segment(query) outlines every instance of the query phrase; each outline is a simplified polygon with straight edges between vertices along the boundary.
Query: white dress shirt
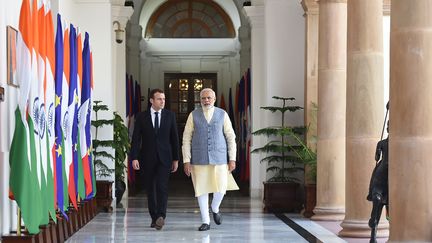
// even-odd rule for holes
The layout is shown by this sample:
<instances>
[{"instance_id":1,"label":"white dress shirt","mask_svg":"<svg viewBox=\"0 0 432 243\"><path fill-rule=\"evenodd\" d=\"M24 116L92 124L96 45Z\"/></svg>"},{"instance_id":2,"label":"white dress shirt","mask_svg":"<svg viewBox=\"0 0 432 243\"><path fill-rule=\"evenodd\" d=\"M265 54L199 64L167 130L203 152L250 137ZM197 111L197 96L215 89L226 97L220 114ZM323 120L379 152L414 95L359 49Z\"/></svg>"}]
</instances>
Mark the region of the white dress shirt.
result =
<instances>
[{"instance_id":1,"label":"white dress shirt","mask_svg":"<svg viewBox=\"0 0 432 243\"><path fill-rule=\"evenodd\" d=\"M151 118L153 126L154 128L155 124L155 112L158 112L158 119L159 129L161 125L161 114L162 110L157 111L152 108L154 107L151 107L150 112L151 110L150 114L151 112Z\"/></svg>"}]
</instances>

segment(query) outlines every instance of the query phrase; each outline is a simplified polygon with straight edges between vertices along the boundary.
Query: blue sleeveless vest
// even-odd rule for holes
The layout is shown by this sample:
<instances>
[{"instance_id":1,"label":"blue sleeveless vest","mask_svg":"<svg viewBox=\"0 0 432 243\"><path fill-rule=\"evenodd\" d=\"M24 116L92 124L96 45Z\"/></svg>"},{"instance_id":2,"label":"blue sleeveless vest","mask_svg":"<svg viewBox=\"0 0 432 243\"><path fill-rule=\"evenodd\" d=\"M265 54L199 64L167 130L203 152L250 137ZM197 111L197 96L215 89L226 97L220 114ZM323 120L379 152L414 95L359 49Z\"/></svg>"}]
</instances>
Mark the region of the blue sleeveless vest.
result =
<instances>
[{"instance_id":1,"label":"blue sleeveless vest","mask_svg":"<svg viewBox=\"0 0 432 243\"><path fill-rule=\"evenodd\" d=\"M193 113L194 130L192 136L192 154L191 163L195 165L207 165L209 164L218 165L227 163L227 145L223 130L225 111L215 106L213 115L209 123L207 123L202 108L197 108Z\"/></svg>"}]
</instances>

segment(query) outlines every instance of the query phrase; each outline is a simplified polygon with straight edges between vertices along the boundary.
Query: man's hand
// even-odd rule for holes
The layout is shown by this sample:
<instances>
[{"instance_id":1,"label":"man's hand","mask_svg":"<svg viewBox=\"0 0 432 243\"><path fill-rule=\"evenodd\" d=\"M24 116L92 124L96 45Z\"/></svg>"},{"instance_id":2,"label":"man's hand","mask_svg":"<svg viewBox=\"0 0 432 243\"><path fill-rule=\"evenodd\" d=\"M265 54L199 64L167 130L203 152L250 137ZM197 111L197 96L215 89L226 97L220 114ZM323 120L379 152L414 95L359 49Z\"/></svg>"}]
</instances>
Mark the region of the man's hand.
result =
<instances>
[{"instance_id":1,"label":"man's hand","mask_svg":"<svg viewBox=\"0 0 432 243\"><path fill-rule=\"evenodd\" d=\"M231 173L234 169L235 171L236 166L236 162L234 160L230 160L228 164L228 171Z\"/></svg>"},{"instance_id":2,"label":"man's hand","mask_svg":"<svg viewBox=\"0 0 432 243\"><path fill-rule=\"evenodd\" d=\"M137 160L133 160L132 163L132 167L136 170L140 170L140 168L139 161Z\"/></svg>"},{"instance_id":3,"label":"man's hand","mask_svg":"<svg viewBox=\"0 0 432 243\"><path fill-rule=\"evenodd\" d=\"M177 171L178 167L178 160L176 160L172 162L171 173L173 173Z\"/></svg>"},{"instance_id":4,"label":"man's hand","mask_svg":"<svg viewBox=\"0 0 432 243\"><path fill-rule=\"evenodd\" d=\"M191 173L191 167L190 163L184 163L183 166L184 166L184 170L185 174L189 177Z\"/></svg>"}]
</instances>

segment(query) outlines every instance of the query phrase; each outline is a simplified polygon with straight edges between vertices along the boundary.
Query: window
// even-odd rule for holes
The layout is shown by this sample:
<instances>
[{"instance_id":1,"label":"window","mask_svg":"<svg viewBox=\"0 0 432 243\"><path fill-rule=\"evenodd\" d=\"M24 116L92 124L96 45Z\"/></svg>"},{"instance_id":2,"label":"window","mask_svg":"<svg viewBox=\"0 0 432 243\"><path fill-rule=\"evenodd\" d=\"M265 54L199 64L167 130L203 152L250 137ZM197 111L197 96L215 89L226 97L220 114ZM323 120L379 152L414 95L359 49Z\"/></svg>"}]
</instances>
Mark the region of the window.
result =
<instances>
[{"instance_id":1,"label":"window","mask_svg":"<svg viewBox=\"0 0 432 243\"><path fill-rule=\"evenodd\" d=\"M150 18L146 30L145 37L148 38L235 38L235 32L233 24L229 16L218 4L213 1L205 0L170 0L161 5L153 14Z\"/></svg>"},{"instance_id":2,"label":"window","mask_svg":"<svg viewBox=\"0 0 432 243\"><path fill-rule=\"evenodd\" d=\"M165 74L165 82L166 104L166 108L176 113L179 134L183 134L184 127L188 116L195 108L200 107L200 91L205 88L212 88L217 93L216 85L217 75L216 73L181 73L173 74Z\"/></svg>"}]
</instances>

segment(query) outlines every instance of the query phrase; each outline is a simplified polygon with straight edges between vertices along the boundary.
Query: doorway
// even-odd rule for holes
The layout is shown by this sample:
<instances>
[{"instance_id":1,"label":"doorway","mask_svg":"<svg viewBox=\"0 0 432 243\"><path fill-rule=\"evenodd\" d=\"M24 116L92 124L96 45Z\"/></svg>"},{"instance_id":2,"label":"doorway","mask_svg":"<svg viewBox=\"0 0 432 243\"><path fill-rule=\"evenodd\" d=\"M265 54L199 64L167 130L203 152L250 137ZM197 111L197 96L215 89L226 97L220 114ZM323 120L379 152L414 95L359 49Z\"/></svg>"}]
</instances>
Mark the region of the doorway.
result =
<instances>
[{"instance_id":1,"label":"doorway","mask_svg":"<svg viewBox=\"0 0 432 243\"><path fill-rule=\"evenodd\" d=\"M210 88L214 90L217 95L217 73L165 73L164 80L164 84L166 99L166 108L176 113L180 147L182 142L183 133L188 116L195 108L200 107L200 91L205 88ZM180 148L180 159L178 172L171 175L171 179L176 179L187 178L183 171L183 162Z\"/></svg>"}]
</instances>

